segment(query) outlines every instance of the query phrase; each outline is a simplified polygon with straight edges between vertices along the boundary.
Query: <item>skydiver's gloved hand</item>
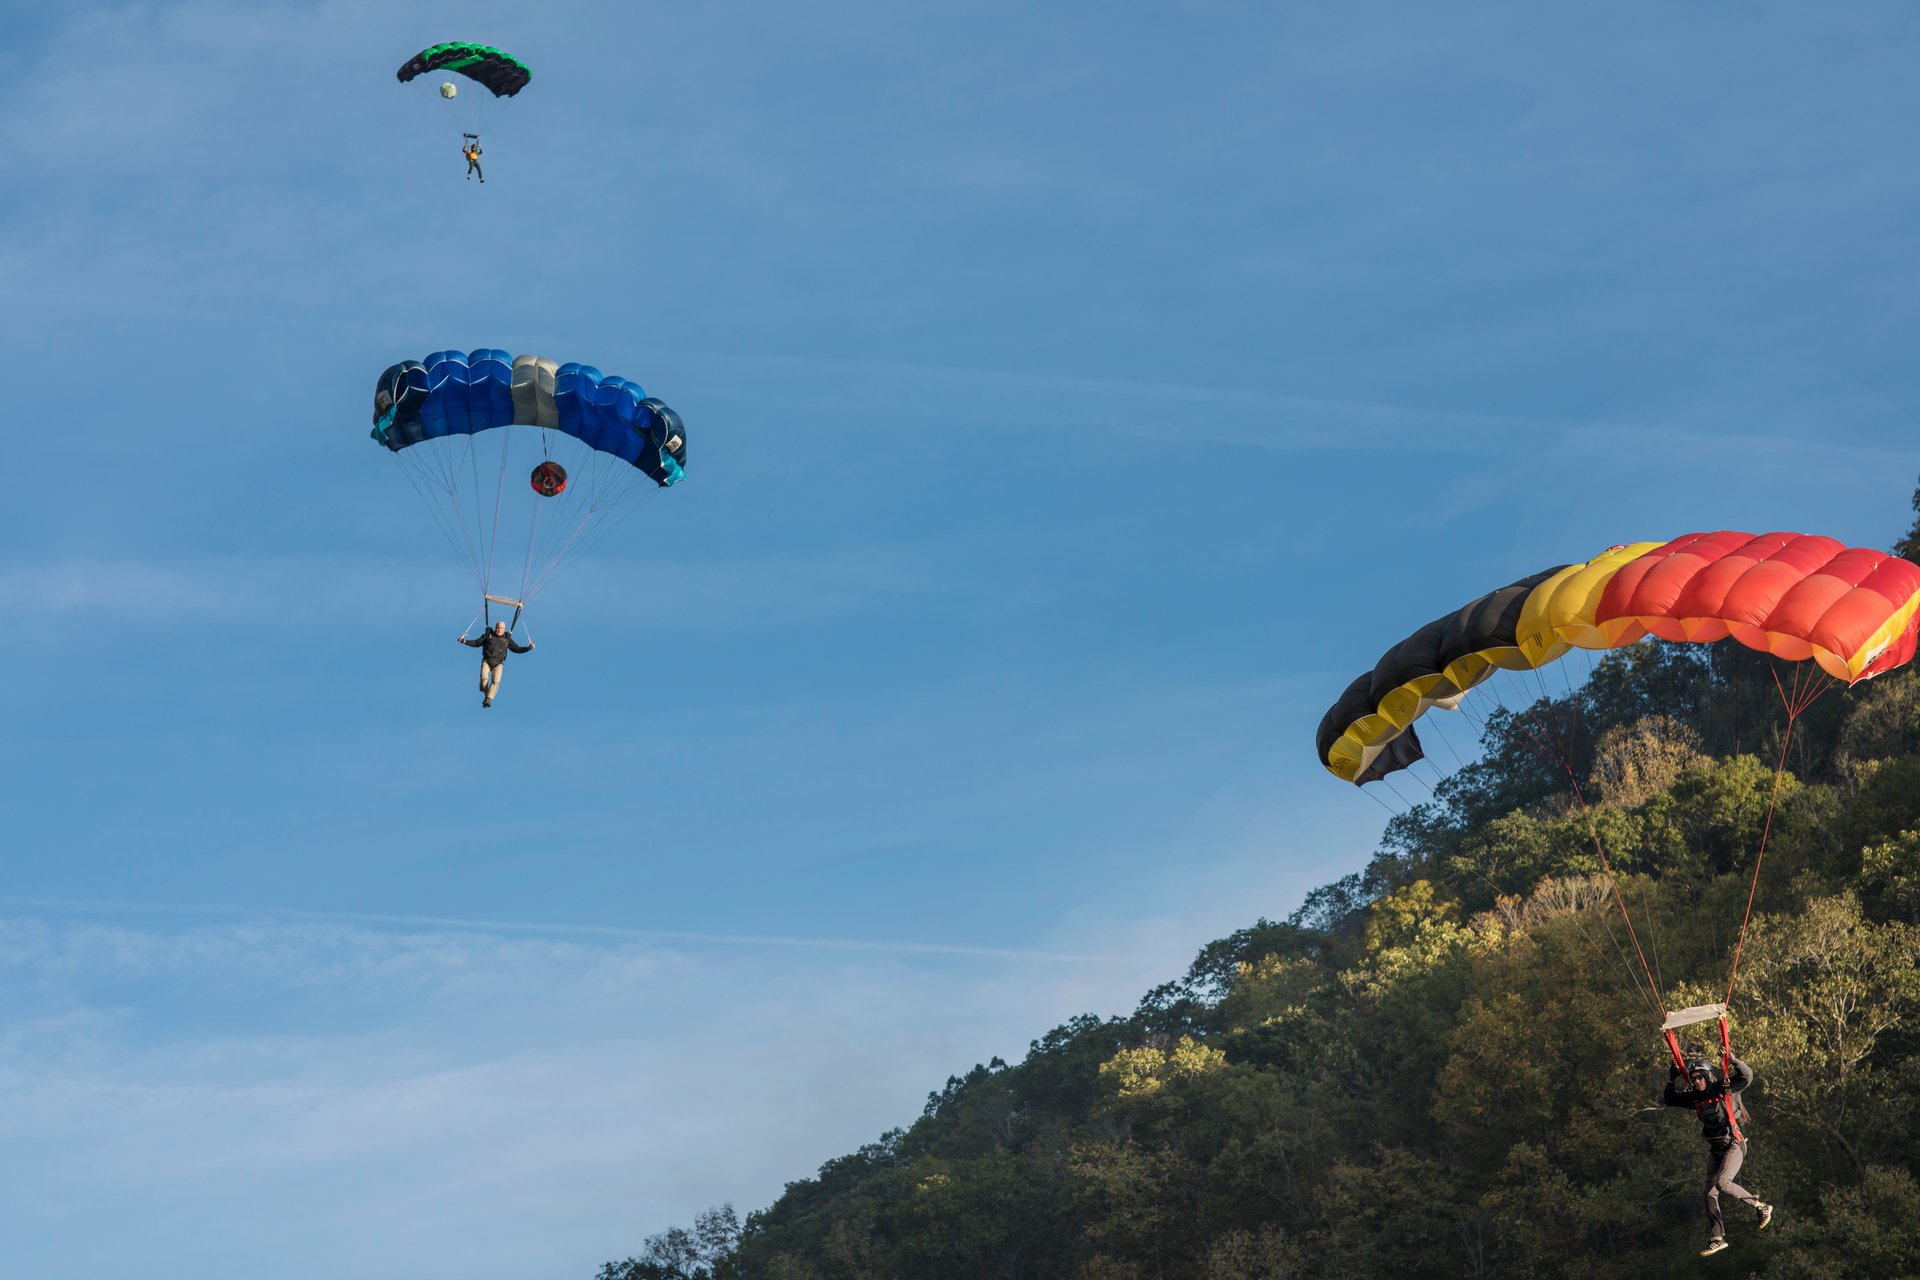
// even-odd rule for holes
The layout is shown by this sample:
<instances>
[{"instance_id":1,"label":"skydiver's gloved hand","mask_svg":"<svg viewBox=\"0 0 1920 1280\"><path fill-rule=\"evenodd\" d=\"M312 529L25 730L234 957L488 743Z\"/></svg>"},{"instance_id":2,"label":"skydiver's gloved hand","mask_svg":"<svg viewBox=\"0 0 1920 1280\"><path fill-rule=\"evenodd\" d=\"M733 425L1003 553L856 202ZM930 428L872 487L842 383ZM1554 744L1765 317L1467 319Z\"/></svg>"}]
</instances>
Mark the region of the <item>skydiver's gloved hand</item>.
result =
<instances>
[{"instance_id":1,"label":"skydiver's gloved hand","mask_svg":"<svg viewBox=\"0 0 1920 1280\"><path fill-rule=\"evenodd\" d=\"M1672 1081L1679 1079L1683 1074L1681 1067L1676 1064L1670 1064L1669 1069L1669 1080Z\"/></svg>"}]
</instances>

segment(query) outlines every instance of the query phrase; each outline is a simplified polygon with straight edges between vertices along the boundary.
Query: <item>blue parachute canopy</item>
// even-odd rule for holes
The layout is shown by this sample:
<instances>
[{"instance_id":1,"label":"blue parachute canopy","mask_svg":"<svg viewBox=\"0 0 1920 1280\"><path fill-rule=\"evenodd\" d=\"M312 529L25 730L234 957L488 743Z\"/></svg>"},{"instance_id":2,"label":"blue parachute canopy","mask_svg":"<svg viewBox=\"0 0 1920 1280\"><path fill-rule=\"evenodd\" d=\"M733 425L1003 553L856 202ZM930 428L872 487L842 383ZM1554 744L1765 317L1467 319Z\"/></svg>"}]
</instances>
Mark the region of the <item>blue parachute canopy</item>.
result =
<instances>
[{"instance_id":1,"label":"blue parachute canopy","mask_svg":"<svg viewBox=\"0 0 1920 1280\"><path fill-rule=\"evenodd\" d=\"M537 355L512 356L499 349L478 349L471 352L441 351L428 356L425 362L405 360L382 372L376 386L373 439L396 453L426 441L517 424L555 430L576 439L594 451L623 459L665 488L684 478L686 431L677 413L633 382L580 363L561 364Z\"/></svg>"}]
</instances>

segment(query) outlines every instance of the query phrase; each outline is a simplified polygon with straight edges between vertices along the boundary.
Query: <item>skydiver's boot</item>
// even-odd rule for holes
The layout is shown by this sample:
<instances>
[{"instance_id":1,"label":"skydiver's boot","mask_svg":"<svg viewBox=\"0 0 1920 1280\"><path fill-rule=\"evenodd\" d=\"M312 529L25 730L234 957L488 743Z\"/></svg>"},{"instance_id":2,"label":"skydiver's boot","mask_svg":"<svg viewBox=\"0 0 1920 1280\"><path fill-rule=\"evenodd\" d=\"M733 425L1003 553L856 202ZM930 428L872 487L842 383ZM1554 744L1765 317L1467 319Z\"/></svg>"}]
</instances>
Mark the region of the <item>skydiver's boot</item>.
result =
<instances>
[{"instance_id":1,"label":"skydiver's boot","mask_svg":"<svg viewBox=\"0 0 1920 1280\"><path fill-rule=\"evenodd\" d=\"M1765 1231L1774 1217L1775 1208L1772 1204L1756 1201L1754 1205L1758 1215L1758 1223L1757 1230Z\"/></svg>"},{"instance_id":2,"label":"skydiver's boot","mask_svg":"<svg viewBox=\"0 0 1920 1280\"><path fill-rule=\"evenodd\" d=\"M483 700L483 709L489 708L492 704L492 698L489 697Z\"/></svg>"},{"instance_id":3,"label":"skydiver's boot","mask_svg":"<svg viewBox=\"0 0 1920 1280\"><path fill-rule=\"evenodd\" d=\"M1700 1256L1704 1257L1711 1256L1725 1250L1731 1246L1724 1237L1716 1236L1711 1238L1706 1247L1700 1251Z\"/></svg>"}]
</instances>

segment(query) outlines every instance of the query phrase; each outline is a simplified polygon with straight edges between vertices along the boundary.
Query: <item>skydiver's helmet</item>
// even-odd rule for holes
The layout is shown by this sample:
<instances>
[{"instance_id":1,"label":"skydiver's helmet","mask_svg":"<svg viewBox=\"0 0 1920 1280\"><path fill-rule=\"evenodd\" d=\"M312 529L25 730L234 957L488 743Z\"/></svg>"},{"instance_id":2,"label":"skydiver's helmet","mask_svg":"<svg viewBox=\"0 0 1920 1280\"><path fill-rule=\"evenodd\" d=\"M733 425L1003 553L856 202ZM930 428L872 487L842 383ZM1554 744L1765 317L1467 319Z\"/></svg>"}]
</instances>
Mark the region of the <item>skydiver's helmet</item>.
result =
<instances>
[{"instance_id":1,"label":"skydiver's helmet","mask_svg":"<svg viewBox=\"0 0 1920 1280\"><path fill-rule=\"evenodd\" d=\"M1711 1060L1704 1058L1696 1058L1687 1064L1687 1074L1689 1079L1704 1078L1706 1085L1710 1087L1719 1083L1720 1070Z\"/></svg>"}]
</instances>

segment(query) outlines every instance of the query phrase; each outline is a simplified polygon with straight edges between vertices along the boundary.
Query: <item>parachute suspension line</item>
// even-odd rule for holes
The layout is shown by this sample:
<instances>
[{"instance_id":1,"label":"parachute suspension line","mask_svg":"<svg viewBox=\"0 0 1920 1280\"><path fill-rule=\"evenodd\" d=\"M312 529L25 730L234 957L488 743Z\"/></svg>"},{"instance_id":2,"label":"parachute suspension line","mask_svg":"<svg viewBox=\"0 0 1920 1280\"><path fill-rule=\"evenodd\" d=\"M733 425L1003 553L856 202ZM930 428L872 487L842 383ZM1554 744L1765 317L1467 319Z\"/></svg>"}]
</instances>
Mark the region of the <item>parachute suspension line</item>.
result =
<instances>
[{"instance_id":1,"label":"parachute suspension line","mask_svg":"<svg viewBox=\"0 0 1920 1280\"><path fill-rule=\"evenodd\" d=\"M482 535L479 524L479 513L476 507L474 515L474 526L472 530L468 529L465 505L460 496L458 479L449 490L475 578L484 595L488 585L483 569L479 546L479 541ZM476 478L474 493L478 495L477 462L471 465ZM470 459L473 453L470 439L468 451Z\"/></svg>"},{"instance_id":2,"label":"parachute suspension line","mask_svg":"<svg viewBox=\"0 0 1920 1280\"><path fill-rule=\"evenodd\" d=\"M1358 790L1379 805L1392 817L1397 817L1401 815L1377 794L1366 787L1359 787Z\"/></svg>"},{"instance_id":3,"label":"parachute suspension line","mask_svg":"<svg viewBox=\"0 0 1920 1280\"><path fill-rule=\"evenodd\" d=\"M527 542L527 551L519 588L519 598L523 600L527 598L527 587L531 574L534 554L538 539L543 511L548 499L543 499L533 504L530 529Z\"/></svg>"},{"instance_id":4,"label":"parachute suspension line","mask_svg":"<svg viewBox=\"0 0 1920 1280\"><path fill-rule=\"evenodd\" d=\"M1435 717L1431 723L1440 740L1454 760L1457 768L1465 768L1466 763L1460 752L1455 748L1444 728L1445 717Z\"/></svg>"},{"instance_id":5,"label":"parachute suspension line","mask_svg":"<svg viewBox=\"0 0 1920 1280\"><path fill-rule=\"evenodd\" d=\"M476 505L473 533L469 540L475 575L480 584L483 595L488 589L487 576L483 571L478 542L484 537L479 511ZM472 479L472 491L477 502L481 491L476 450L473 435L469 433L466 438L465 461ZM457 480L453 491L456 508L460 507ZM461 526L464 534L466 530L465 516L463 507L461 513Z\"/></svg>"},{"instance_id":6,"label":"parachute suspension line","mask_svg":"<svg viewBox=\"0 0 1920 1280\"><path fill-rule=\"evenodd\" d=\"M1649 992L1633 971L1633 962L1603 914L1599 922L1600 928L1615 951L1621 974L1624 978L1627 986L1651 1016L1658 1011L1658 1002ZM1604 958L1604 951L1598 947L1597 941L1576 912L1572 917L1590 946Z\"/></svg>"},{"instance_id":7,"label":"parachute suspension line","mask_svg":"<svg viewBox=\"0 0 1920 1280\"><path fill-rule=\"evenodd\" d=\"M1718 1022L1721 1045L1722 1081L1731 1079L1732 1059L1730 1031L1727 1010L1732 1000L1765 854L1795 727L1798 719L1838 682L1825 673L1810 674L1804 664L1796 664L1791 689L1782 683L1776 666L1770 662L1769 670L1781 700L1786 722L1753 872ZM1743 1139L1732 1094L1722 1094L1729 1127L1736 1139ZM1676 1062L1680 1062L1679 1049L1672 1032L1668 1030L1667 1037Z\"/></svg>"},{"instance_id":8,"label":"parachute suspension line","mask_svg":"<svg viewBox=\"0 0 1920 1280\"><path fill-rule=\"evenodd\" d=\"M596 468L587 493L588 509L567 537L565 543L528 592L528 598L572 565L594 538L618 526L640 505L640 499L652 490L637 486L622 487L621 481L630 465L615 457L602 468ZM594 520L609 513L617 513L617 518ZM607 500L602 503L603 489Z\"/></svg>"},{"instance_id":9,"label":"parachute suspension line","mask_svg":"<svg viewBox=\"0 0 1920 1280\"><path fill-rule=\"evenodd\" d=\"M1566 691L1566 699L1570 720L1568 735L1570 740L1582 737L1584 701L1576 690L1571 678L1570 664L1556 663L1556 667L1562 676ZM1591 682L1592 672L1591 651L1577 650L1587 656L1588 669L1587 681Z\"/></svg>"},{"instance_id":10,"label":"parachute suspension line","mask_svg":"<svg viewBox=\"0 0 1920 1280\"><path fill-rule=\"evenodd\" d=\"M494 560L504 493L510 438L508 432L502 431L502 445L500 466L496 490L496 504L491 532L489 536L485 578L489 590L492 584Z\"/></svg>"},{"instance_id":11,"label":"parachute suspension line","mask_svg":"<svg viewBox=\"0 0 1920 1280\"><path fill-rule=\"evenodd\" d=\"M1610 911L1601 916L1598 922L1601 931L1613 948L1626 985L1651 1015L1657 1004L1648 994L1645 988L1633 971L1633 963L1607 919ZM1605 959L1605 949L1601 948L1592 931L1581 917L1585 913L1577 911L1572 913L1571 917L1590 947L1601 957L1603 964Z\"/></svg>"},{"instance_id":12,"label":"parachute suspension line","mask_svg":"<svg viewBox=\"0 0 1920 1280\"><path fill-rule=\"evenodd\" d=\"M1664 991L1664 978L1660 958L1659 935L1659 912L1651 902L1652 888L1650 884L1647 893L1643 898L1643 922L1647 927L1647 943L1652 955L1652 990L1657 993ZM1558 664L1567 690L1568 714L1574 719L1568 731L1569 747L1567 754L1571 759L1571 739L1579 736L1581 703L1574 689L1569 672L1564 664ZM1591 650L1579 649L1586 659L1588 683L1592 678L1595 665ZM1597 845L1597 831L1594 837Z\"/></svg>"},{"instance_id":13,"label":"parachute suspension line","mask_svg":"<svg viewBox=\"0 0 1920 1280\"><path fill-rule=\"evenodd\" d=\"M574 545L596 513L589 493L584 493L579 497L583 508L579 517L572 525L550 560L546 559L543 548L541 564L537 577L523 590L523 598L530 598L538 592L552 576L561 560Z\"/></svg>"},{"instance_id":14,"label":"parachute suspension line","mask_svg":"<svg viewBox=\"0 0 1920 1280\"><path fill-rule=\"evenodd\" d=\"M1530 670L1539 693L1540 701L1537 705L1542 708L1541 717L1549 729L1555 731L1557 744L1564 748L1571 746L1571 735L1558 733L1560 727L1555 721L1552 712L1552 699L1541 668L1535 667Z\"/></svg>"},{"instance_id":15,"label":"parachute suspension line","mask_svg":"<svg viewBox=\"0 0 1920 1280\"><path fill-rule=\"evenodd\" d=\"M1510 737L1517 732L1525 735L1525 741L1544 762L1566 774L1616 903L1639 961L1647 991L1664 1019L1666 1012L1663 990L1649 962L1600 836L1595 818L1585 798L1571 754L1564 750L1555 750L1559 740L1530 706L1523 714L1532 722L1532 729L1522 725L1519 714L1509 711L1505 725Z\"/></svg>"},{"instance_id":16,"label":"parachute suspension line","mask_svg":"<svg viewBox=\"0 0 1920 1280\"><path fill-rule=\"evenodd\" d=\"M541 588L549 581L560 576L577 562L594 539L619 526L635 507L630 507L620 511L619 518L603 522L590 529L584 529L584 534L576 544L570 539L570 549L564 548L536 585L536 589Z\"/></svg>"},{"instance_id":17,"label":"parachute suspension line","mask_svg":"<svg viewBox=\"0 0 1920 1280\"><path fill-rule=\"evenodd\" d=\"M1416 772L1413 766L1409 765L1404 771L1406 776L1426 790L1430 798L1435 796L1434 786Z\"/></svg>"},{"instance_id":18,"label":"parachute suspension line","mask_svg":"<svg viewBox=\"0 0 1920 1280\"><path fill-rule=\"evenodd\" d=\"M568 463L574 481L564 500L580 509L578 520L546 522L539 531L523 569L522 597L530 599L569 566L592 538L615 524L604 517L632 502L645 490L631 483L634 468L621 457L583 448L571 452Z\"/></svg>"},{"instance_id":19,"label":"parachute suspension line","mask_svg":"<svg viewBox=\"0 0 1920 1280\"><path fill-rule=\"evenodd\" d=\"M481 620L482 614L476 614L463 631L460 638L464 641L475 624Z\"/></svg>"},{"instance_id":20,"label":"parachute suspension line","mask_svg":"<svg viewBox=\"0 0 1920 1280\"><path fill-rule=\"evenodd\" d=\"M1572 749L1572 736L1578 727L1570 725L1564 735L1554 723L1544 677L1536 666L1533 670L1541 691L1545 733L1552 735L1559 752L1559 762L1568 779L1632 943L1650 993L1664 1020L1666 1012L1663 984L1648 958L1597 828L1597 822L1579 781ZM1570 714L1577 715L1577 708L1570 708Z\"/></svg>"},{"instance_id":21,"label":"parachute suspension line","mask_svg":"<svg viewBox=\"0 0 1920 1280\"><path fill-rule=\"evenodd\" d=\"M413 488L456 557L466 562L471 573L474 569L471 556L463 553L461 544L455 540L448 512L438 500L430 494L427 484L428 478L418 473L414 465L408 461L408 454L404 451L392 455L408 482Z\"/></svg>"},{"instance_id":22,"label":"parachute suspension line","mask_svg":"<svg viewBox=\"0 0 1920 1280\"><path fill-rule=\"evenodd\" d=\"M1574 758L1574 746L1580 735L1580 713L1579 702L1569 685L1567 701L1567 723L1562 725L1554 718L1552 706L1553 700L1541 669L1536 666L1533 671L1541 696L1542 717L1549 732L1553 733L1562 757L1570 766Z\"/></svg>"},{"instance_id":23,"label":"parachute suspension line","mask_svg":"<svg viewBox=\"0 0 1920 1280\"><path fill-rule=\"evenodd\" d=\"M437 500L426 496L425 487L432 480L422 471L417 472L421 479L423 500L435 516L458 533L460 541L454 545L455 554L463 559L476 585L484 588L480 578L478 557L465 523L464 514L456 486L446 488L447 501L444 506Z\"/></svg>"},{"instance_id":24,"label":"parachute suspension line","mask_svg":"<svg viewBox=\"0 0 1920 1280\"><path fill-rule=\"evenodd\" d=\"M1596 850L1640 962L1649 990L1660 1009L1664 1020L1667 1011L1664 1002L1664 996L1642 946L1610 861L1607 857L1591 810L1586 801L1571 761L1565 761L1564 766Z\"/></svg>"},{"instance_id":25,"label":"parachute suspension line","mask_svg":"<svg viewBox=\"0 0 1920 1280\"><path fill-rule=\"evenodd\" d=\"M1550 765L1556 764L1567 776L1638 959L1645 984L1635 977L1625 951L1609 926L1602 924L1620 957L1634 990L1663 1021L1666 1013L1663 982L1656 962L1650 969L1648 958L1597 829L1597 823L1578 780L1573 747L1578 723L1561 728L1551 713L1551 697L1540 669L1532 668L1541 697L1539 715L1530 706L1525 713L1534 726L1531 736L1538 742L1544 738L1551 748L1544 757ZM1577 716L1577 707L1570 707L1570 715ZM1569 703L1576 701L1569 689Z\"/></svg>"},{"instance_id":26,"label":"parachute suspension line","mask_svg":"<svg viewBox=\"0 0 1920 1280\"><path fill-rule=\"evenodd\" d=\"M529 596L535 594L545 586L551 579L563 560L574 547L585 530L594 512L588 510L574 525L552 562L544 569L528 591Z\"/></svg>"},{"instance_id":27,"label":"parachute suspension line","mask_svg":"<svg viewBox=\"0 0 1920 1280\"><path fill-rule=\"evenodd\" d=\"M1750 921L1765 853L1775 813L1794 728L1798 719L1837 682L1825 673L1803 680L1805 664L1796 664L1791 692L1781 681L1776 667L1768 664L1786 716L1786 723L1748 895L1732 961L1725 1003L1731 1003L1746 934Z\"/></svg>"},{"instance_id":28,"label":"parachute suspension line","mask_svg":"<svg viewBox=\"0 0 1920 1280\"><path fill-rule=\"evenodd\" d=\"M528 593L536 592L557 572L561 561L576 537L583 537L602 512L601 497L610 481L630 480L633 472L621 458L582 447L575 450L571 459L575 482L566 497L581 513L577 522L551 521L532 559L527 586Z\"/></svg>"}]
</instances>

